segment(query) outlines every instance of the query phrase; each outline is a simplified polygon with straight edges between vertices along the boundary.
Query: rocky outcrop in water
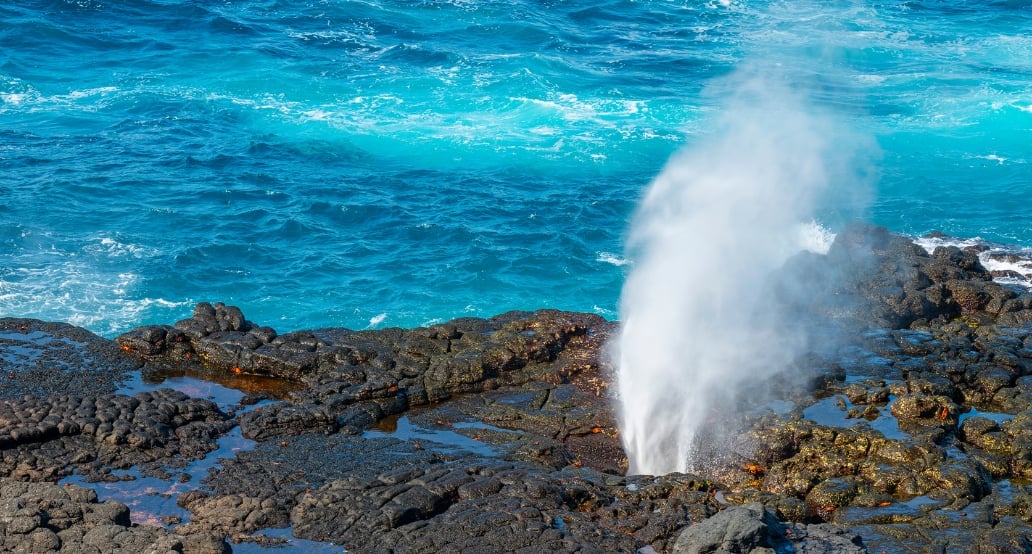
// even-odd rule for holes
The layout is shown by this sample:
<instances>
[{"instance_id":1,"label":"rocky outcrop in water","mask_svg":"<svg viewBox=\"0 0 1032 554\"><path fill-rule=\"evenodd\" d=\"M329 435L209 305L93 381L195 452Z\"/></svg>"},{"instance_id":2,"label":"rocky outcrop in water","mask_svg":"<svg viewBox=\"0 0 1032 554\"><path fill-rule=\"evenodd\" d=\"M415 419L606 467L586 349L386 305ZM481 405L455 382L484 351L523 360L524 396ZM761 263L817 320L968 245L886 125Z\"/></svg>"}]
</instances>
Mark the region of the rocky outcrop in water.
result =
<instances>
[{"instance_id":1,"label":"rocky outcrop in water","mask_svg":"<svg viewBox=\"0 0 1032 554\"><path fill-rule=\"evenodd\" d=\"M949 321L967 314L977 313L1000 320L1002 325L1019 325L1032 321L1032 298L1012 288L995 283L991 274L980 264L977 250L942 246L930 254L907 238L889 233L887 229L854 223L839 234L826 255L804 252L790 260L781 276L781 291L786 301L786 309L846 322L854 329L874 328L887 329L921 328Z\"/></svg>"},{"instance_id":2,"label":"rocky outcrop in water","mask_svg":"<svg viewBox=\"0 0 1032 554\"><path fill-rule=\"evenodd\" d=\"M182 467L216 449L216 440L235 426L255 444L222 459L205 478L177 496L189 516L145 532L156 541L176 541L187 552L213 540L275 542L269 529L289 527L296 537L342 545L350 552L526 551L593 552L882 552L1032 552L1032 343L1032 295L994 282L973 251L942 247L930 253L882 229L856 225L840 234L827 255L803 254L790 261L770 290L810 333L811 350L784 374L754 387L774 392L773 402L720 414L724 440L699 445L708 462L698 475L627 476L613 407L612 374L603 351L617 325L594 315L554 311L514 312L486 319L465 318L427 328L370 330L322 329L282 333L247 320L237 307L203 303L178 324L140 327L110 342L70 326L23 320L0 320L0 370L9 378L0 387L0 473L27 482L52 482L74 472L91 481L123 480L125 469L176 483ZM120 388L129 376L175 369L228 383L257 375L296 383L284 399L253 390L231 410L170 390L130 394ZM42 516L25 537L61 533Z\"/></svg>"}]
</instances>

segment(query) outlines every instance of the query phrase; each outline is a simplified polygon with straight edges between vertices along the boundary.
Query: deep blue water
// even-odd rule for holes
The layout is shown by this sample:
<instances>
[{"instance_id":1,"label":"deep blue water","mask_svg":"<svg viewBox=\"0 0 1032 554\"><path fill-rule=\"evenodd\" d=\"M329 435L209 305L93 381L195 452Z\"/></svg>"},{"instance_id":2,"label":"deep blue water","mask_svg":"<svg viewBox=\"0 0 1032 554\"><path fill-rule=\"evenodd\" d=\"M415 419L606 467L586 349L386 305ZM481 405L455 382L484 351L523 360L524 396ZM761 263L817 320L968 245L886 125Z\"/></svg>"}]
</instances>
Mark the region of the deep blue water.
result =
<instances>
[{"instance_id":1,"label":"deep blue water","mask_svg":"<svg viewBox=\"0 0 1032 554\"><path fill-rule=\"evenodd\" d=\"M625 272L624 237L639 197L675 152L706 139L710 120L724 108L721 79L749 66L793 87L842 126L876 144L863 158L870 185L830 196L814 217L829 229L857 216L915 236L933 230L1032 248L1032 8L1029 1L711 2L680 0L222 1L18 1L0 6L0 314L70 321L109 336L132 326L186 317L197 300L224 301L241 306L250 319L284 330L322 326L413 326L455 317L545 307L596 312L613 319Z\"/></svg>"}]
</instances>

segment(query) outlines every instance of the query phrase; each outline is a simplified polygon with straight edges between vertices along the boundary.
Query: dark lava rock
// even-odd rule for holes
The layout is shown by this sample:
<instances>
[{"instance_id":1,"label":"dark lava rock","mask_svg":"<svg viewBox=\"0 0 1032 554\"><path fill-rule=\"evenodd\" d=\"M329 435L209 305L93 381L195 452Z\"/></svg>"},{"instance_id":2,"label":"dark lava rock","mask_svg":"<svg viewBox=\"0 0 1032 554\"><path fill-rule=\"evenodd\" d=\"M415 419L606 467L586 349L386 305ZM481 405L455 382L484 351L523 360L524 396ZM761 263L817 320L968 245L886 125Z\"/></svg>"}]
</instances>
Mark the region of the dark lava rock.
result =
<instances>
[{"instance_id":1,"label":"dark lava rock","mask_svg":"<svg viewBox=\"0 0 1032 554\"><path fill-rule=\"evenodd\" d=\"M186 552L200 554L219 554L231 552L229 546L221 538L203 534L187 537L173 534L160 527L134 525L130 523L130 512L125 504L109 501L100 503L94 490L73 485L61 486L49 483L28 483L0 477L0 547L5 552L57 552L83 554L159 552Z\"/></svg>"},{"instance_id":2,"label":"dark lava rock","mask_svg":"<svg viewBox=\"0 0 1032 554\"><path fill-rule=\"evenodd\" d=\"M92 479L115 479L113 471L135 467L144 474L174 480L186 462L203 457L234 424L257 444L221 461L177 503L191 512L172 532L125 526L126 511L115 506L108 522L65 536L62 511L14 511L0 526L15 548L44 550L97 540L128 550L221 551L223 538L253 542L262 529L290 527L298 537L331 542L354 552L849 552L1029 552L1032 488L1022 480L1032 478L1032 295L994 282L972 249L940 248L931 253L883 228L855 224L839 234L827 255L800 253L772 278L770 294L810 332L809 348L790 370L769 381L749 383L781 403L715 414L730 436L700 446L704 469L696 475L626 476L605 345L618 326L595 315L545 310L457 320L420 329L318 329L281 333L250 321L233 305L199 303L190 317L171 325L142 326L110 342L67 325L0 319L0 439L0 474L28 481L54 480L75 470ZM254 375L293 382L289 395L250 391L243 408L225 413L208 401L169 391L130 395L112 393L128 371L159 372L194 368L208 375Z\"/></svg>"},{"instance_id":3,"label":"dark lava rock","mask_svg":"<svg viewBox=\"0 0 1032 554\"><path fill-rule=\"evenodd\" d=\"M712 497L705 492L713 484L690 477L673 475L652 483L608 478L588 470L568 470L556 473L529 470L510 465L459 468L439 467L425 471L407 470L389 473L368 481L350 479L336 480L302 498L291 515L296 535L315 538L329 538L357 552L392 551L397 552L468 551L472 549L486 551L633 552L645 542L663 548L665 539L688 522L706 517L713 510ZM683 508L669 513L670 507L679 505Z\"/></svg>"},{"instance_id":4,"label":"dark lava rock","mask_svg":"<svg viewBox=\"0 0 1032 554\"><path fill-rule=\"evenodd\" d=\"M161 389L151 393L144 392L131 396L108 394L90 397L52 396L44 399L31 396L0 403L0 469L5 475L36 480L43 478L51 479L68 474L74 469L94 478L105 468L119 468L159 461L172 462L177 458L181 461L201 457L215 448L215 439L234 425L211 401L192 398L172 389Z\"/></svg>"},{"instance_id":5,"label":"dark lava rock","mask_svg":"<svg viewBox=\"0 0 1032 554\"><path fill-rule=\"evenodd\" d=\"M777 518L765 510L762 504L751 504L744 506L731 507L698 524L689 527L680 534L673 550L674 554L733 553L750 553L755 550L767 552L772 551L775 542L782 542L784 535L784 530Z\"/></svg>"},{"instance_id":6,"label":"dark lava rock","mask_svg":"<svg viewBox=\"0 0 1032 554\"><path fill-rule=\"evenodd\" d=\"M260 528L292 526L296 536L344 545L351 552L424 552L436 549L459 552L480 545L484 551L507 552L515 545L525 544L529 550L632 551L647 544L667 549L666 541L689 522L700 521L715 511L714 483L683 475L626 478L570 466L555 470L537 464L513 463L475 451L444 449L429 442L336 434L332 436L300 435L285 441L268 441L223 463L224 468L205 482L212 491L189 493L180 497L180 504L192 511L191 521L176 531L187 535L199 530L215 532L237 540ZM512 525L495 525L506 520Z\"/></svg>"},{"instance_id":7,"label":"dark lava rock","mask_svg":"<svg viewBox=\"0 0 1032 554\"><path fill-rule=\"evenodd\" d=\"M1029 297L992 281L992 275L981 265L976 254L953 247L939 247L931 255L907 238L889 233L885 228L853 223L839 233L825 256L805 252L787 262L780 293L788 304L831 319L852 321L861 327L874 326L886 329L903 329L916 322L945 321L967 314L985 311L997 316L1029 309ZM1029 321L1030 314L1009 316L1010 321Z\"/></svg>"},{"instance_id":8,"label":"dark lava rock","mask_svg":"<svg viewBox=\"0 0 1032 554\"><path fill-rule=\"evenodd\" d=\"M611 370L604 361L603 346L616 327L598 316L555 311L512 312L488 319L465 318L423 329L358 331L327 329L278 335L245 320L234 307L201 303L191 319L179 322L172 328L150 326L136 329L115 339L125 348L150 364L183 364L201 360L207 366L238 373L253 373L299 380L307 386L291 395L291 401L247 412L239 418L245 436L261 441L307 433L358 433L384 418L459 395L464 399L501 388L537 387L547 400L539 405L495 400L477 410L477 418L518 430L535 431L539 443L559 440L568 451L567 457L600 469L619 471L626 463L616 435L608 391ZM262 333L264 342L242 341L236 333Z\"/></svg>"},{"instance_id":9,"label":"dark lava rock","mask_svg":"<svg viewBox=\"0 0 1032 554\"><path fill-rule=\"evenodd\" d=\"M929 429L952 429L957 425L959 412L957 405L950 398L943 396L934 396L922 394L905 394L897 399L891 406L891 413L899 422L900 427L916 434Z\"/></svg>"},{"instance_id":10,"label":"dark lava rock","mask_svg":"<svg viewBox=\"0 0 1032 554\"><path fill-rule=\"evenodd\" d=\"M140 369L140 361L124 356L118 345L83 329L68 324L45 322L32 319L0 318L0 399L14 399L25 395L46 396L52 394L67 394L70 390L81 395L112 393L128 372Z\"/></svg>"}]
</instances>

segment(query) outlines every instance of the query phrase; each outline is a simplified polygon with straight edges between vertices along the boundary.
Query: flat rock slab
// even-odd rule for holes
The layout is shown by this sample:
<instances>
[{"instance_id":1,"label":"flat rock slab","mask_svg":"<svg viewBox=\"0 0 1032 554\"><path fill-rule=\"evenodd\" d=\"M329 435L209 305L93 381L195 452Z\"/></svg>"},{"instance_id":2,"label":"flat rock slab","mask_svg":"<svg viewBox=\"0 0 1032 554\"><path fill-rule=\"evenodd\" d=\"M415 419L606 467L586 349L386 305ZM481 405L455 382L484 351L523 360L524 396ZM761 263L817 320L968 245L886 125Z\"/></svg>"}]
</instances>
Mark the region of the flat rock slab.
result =
<instances>
[{"instance_id":1,"label":"flat rock slab","mask_svg":"<svg viewBox=\"0 0 1032 554\"><path fill-rule=\"evenodd\" d=\"M0 318L0 398L9 399L27 395L44 396L73 393L83 395L113 393L127 373L139 369L143 362L125 355L118 345L84 329L63 323L54 323L31 319Z\"/></svg>"}]
</instances>

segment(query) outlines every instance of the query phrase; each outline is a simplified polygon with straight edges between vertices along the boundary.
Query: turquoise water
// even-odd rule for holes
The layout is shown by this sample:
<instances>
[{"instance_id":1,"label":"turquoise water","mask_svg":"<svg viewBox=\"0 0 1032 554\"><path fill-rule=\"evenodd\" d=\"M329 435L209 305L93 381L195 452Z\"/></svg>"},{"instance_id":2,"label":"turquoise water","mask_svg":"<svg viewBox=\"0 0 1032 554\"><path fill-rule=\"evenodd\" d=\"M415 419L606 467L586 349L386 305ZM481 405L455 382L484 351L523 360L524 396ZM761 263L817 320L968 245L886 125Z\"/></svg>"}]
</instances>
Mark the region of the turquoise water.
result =
<instances>
[{"instance_id":1,"label":"turquoise water","mask_svg":"<svg viewBox=\"0 0 1032 554\"><path fill-rule=\"evenodd\" d=\"M745 67L757 68L804 94L810 104L877 146L863 157L871 185L830 196L814 217L830 229L857 216L915 236L933 230L1032 248L1032 6L1029 1L969 2L573 1L236 1L214 2L51 0L0 6L0 314L70 321L109 336L139 324L184 318L198 300L238 304L251 319L283 330L323 326L370 327L419 325L460 316L545 307L596 312L613 319L625 273L624 237L639 197L675 152L707 139L708 122L723 110L722 78Z\"/></svg>"}]
</instances>

